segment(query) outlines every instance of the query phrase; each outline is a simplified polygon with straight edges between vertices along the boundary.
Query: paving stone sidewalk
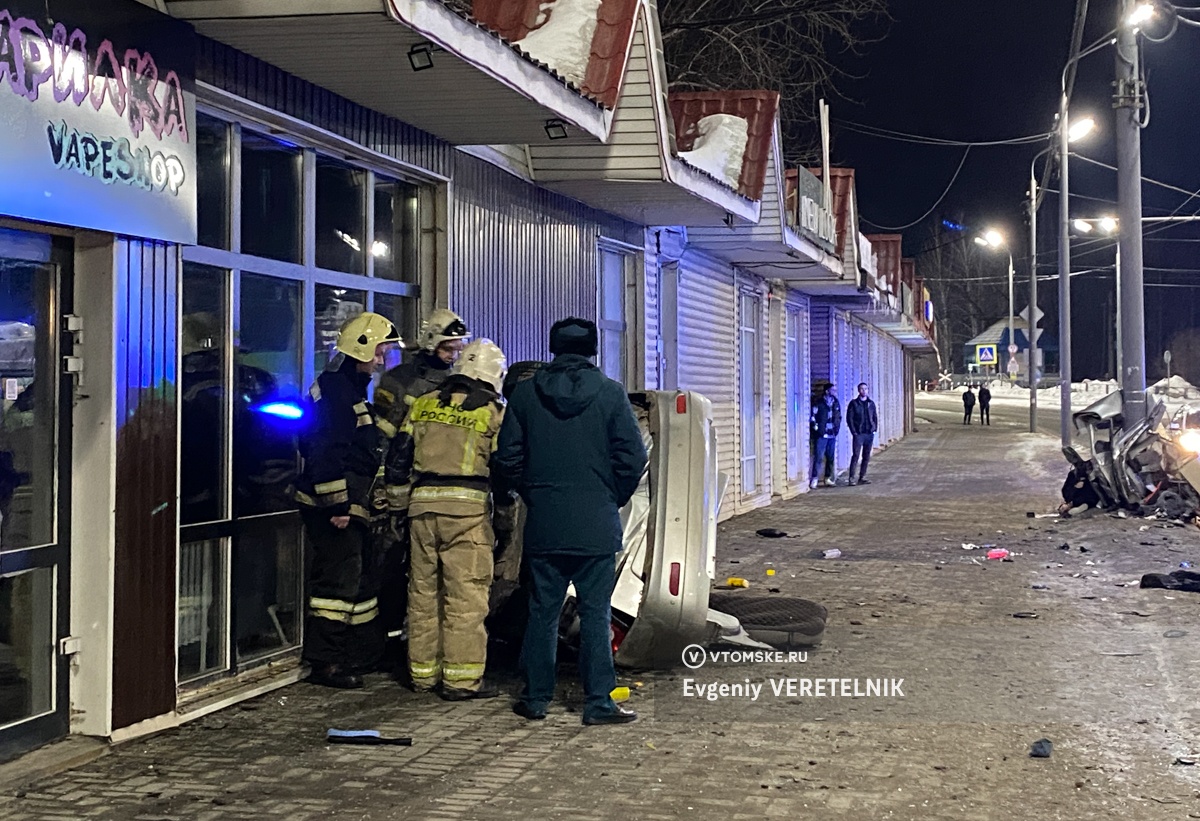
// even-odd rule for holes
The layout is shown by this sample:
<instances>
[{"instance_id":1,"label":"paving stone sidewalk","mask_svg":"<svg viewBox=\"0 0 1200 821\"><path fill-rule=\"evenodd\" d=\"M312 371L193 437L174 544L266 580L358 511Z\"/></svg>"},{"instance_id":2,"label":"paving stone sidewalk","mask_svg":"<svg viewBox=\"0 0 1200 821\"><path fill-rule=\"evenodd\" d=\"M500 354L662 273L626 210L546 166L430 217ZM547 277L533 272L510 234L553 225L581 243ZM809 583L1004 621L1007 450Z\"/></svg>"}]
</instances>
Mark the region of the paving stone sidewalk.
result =
<instances>
[{"instance_id":1,"label":"paving stone sidewalk","mask_svg":"<svg viewBox=\"0 0 1200 821\"><path fill-rule=\"evenodd\" d=\"M1053 439L1021 433L1021 413L1000 411L992 428L963 428L954 404L934 399L921 405L919 431L875 458L869 486L823 489L722 524L717 577L744 576L756 591L813 598L831 610L827 638L801 662L714 666L698 671L623 674L643 719L626 727L584 728L576 711L581 698L564 666L563 698L545 722L528 723L509 712L509 699L457 704L407 692L380 675L363 691L339 693L301 683L151 738L125 744L90 765L0 795L0 818L10 821L50 818L145 819L605 819L806 817L820 819L1200 818L1196 768L1171 762L1191 755L1197 720L1191 699L1200 600L1121 585L1199 554L1197 531L1102 517L1062 522L1025 516L1052 508L1063 471ZM684 696L685 681L766 681L791 677L904 679L904 698L717 700ZM414 737L412 748L330 746L322 740L328 727L375 729ZM1015 554L1011 562L989 561L963 542L1003 546ZM1055 742L1051 759L1029 759L1029 744L1043 736ZM763 526L786 531L792 538L766 539L754 535ZM844 552L837 561L816 558L830 546Z\"/></svg>"}]
</instances>

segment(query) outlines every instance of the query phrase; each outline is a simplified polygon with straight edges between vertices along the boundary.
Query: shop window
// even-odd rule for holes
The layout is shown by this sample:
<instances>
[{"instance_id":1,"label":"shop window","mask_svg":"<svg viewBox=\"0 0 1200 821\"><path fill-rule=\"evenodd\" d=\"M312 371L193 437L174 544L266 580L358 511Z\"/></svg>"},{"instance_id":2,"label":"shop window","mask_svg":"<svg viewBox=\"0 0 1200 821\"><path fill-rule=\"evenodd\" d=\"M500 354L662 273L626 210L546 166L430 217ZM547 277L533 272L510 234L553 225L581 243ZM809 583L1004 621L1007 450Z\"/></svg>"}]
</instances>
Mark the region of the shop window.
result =
<instances>
[{"instance_id":1,"label":"shop window","mask_svg":"<svg viewBox=\"0 0 1200 821\"><path fill-rule=\"evenodd\" d=\"M236 516L257 515L295 509L287 488L296 476L298 457L297 442L298 422L279 410L291 407L301 409L306 386L302 386L301 339L301 283L264 276L244 274L241 279L240 338L236 357L233 460L234 511Z\"/></svg>"},{"instance_id":2,"label":"shop window","mask_svg":"<svg viewBox=\"0 0 1200 821\"><path fill-rule=\"evenodd\" d=\"M226 589L227 559L226 539L213 539L182 544L180 549L178 617L177 622L178 650L178 678L184 681L225 669L228 665L228 645L226 629L227 607Z\"/></svg>"},{"instance_id":3,"label":"shop window","mask_svg":"<svg viewBox=\"0 0 1200 821\"><path fill-rule=\"evenodd\" d=\"M319 374L336 354L336 344L339 333L344 324L352 318L364 312L366 303L366 292L317 284L315 288L314 373Z\"/></svg>"},{"instance_id":4,"label":"shop window","mask_svg":"<svg viewBox=\"0 0 1200 821\"><path fill-rule=\"evenodd\" d=\"M195 142L197 155L198 223L198 245L228 249L230 241L230 127L224 122L198 113Z\"/></svg>"},{"instance_id":5,"label":"shop window","mask_svg":"<svg viewBox=\"0 0 1200 821\"><path fill-rule=\"evenodd\" d=\"M54 329L50 319L51 293L56 277L55 267L49 262L50 240L30 234L0 230L0 408L0 550L11 550L49 544L55 540L55 480L58 365L53 351Z\"/></svg>"},{"instance_id":6,"label":"shop window","mask_svg":"<svg viewBox=\"0 0 1200 821\"><path fill-rule=\"evenodd\" d=\"M54 621L54 570L47 568L38 569L0 578L0 727L52 711L54 643L53 629Z\"/></svg>"},{"instance_id":7,"label":"shop window","mask_svg":"<svg viewBox=\"0 0 1200 821\"><path fill-rule=\"evenodd\" d=\"M418 285L417 239L418 235L418 190L416 186L377 176L374 193L374 235L370 252L373 258L374 273L376 277Z\"/></svg>"},{"instance_id":8,"label":"shop window","mask_svg":"<svg viewBox=\"0 0 1200 821\"><path fill-rule=\"evenodd\" d=\"M301 602L304 563L303 558L301 524L298 516L272 516L241 522L233 542L233 562L231 582L235 647L238 661L242 662L267 655L296 645L300 642Z\"/></svg>"},{"instance_id":9,"label":"shop window","mask_svg":"<svg viewBox=\"0 0 1200 821\"><path fill-rule=\"evenodd\" d=\"M181 340L182 356L181 458L181 524L187 525L218 520L226 515L228 493L226 480L228 408L227 377L227 273L223 270L185 261L183 272Z\"/></svg>"},{"instance_id":10,"label":"shop window","mask_svg":"<svg viewBox=\"0 0 1200 821\"><path fill-rule=\"evenodd\" d=\"M316 265L320 268L358 274L366 274L365 255L367 250L365 209L367 172L318 155L316 162Z\"/></svg>"},{"instance_id":11,"label":"shop window","mask_svg":"<svg viewBox=\"0 0 1200 821\"><path fill-rule=\"evenodd\" d=\"M743 293L740 298L739 323L739 382L741 429L742 492L746 494L756 493L761 485L760 430L761 412L760 404L761 364L760 323L761 301L756 294Z\"/></svg>"},{"instance_id":12,"label":"shop window","mask_svg":"<svg viewBox=\"0 0 1200 821\"><path fill-rule=\"evenodd\" d=\"M241 178L241 250L248 254L296 263L301 262L302 211L303 207L302 154L300 150L249 132L243 132L241 159L242 171Z\"/></svg>"},{"instance_id":13,"label":"shop window","mask_svg":"<svg viewBox=\"0 0 1200 821\"><path fill-rule=\"evenodd\" d=\"M786 460L788 479L796 480L803 477L802 440L807 411L803 403L801 371L803 364L801 336L801 316L798 310L788 307L785 314L786 319L785 336L785 361L784 365L787 438Z\"/></svg>"},{"instance_id":14,"label":"shop window","mask_svg":"<svg viewBox=\"0 0 1200 821\"><path fill-rule=\"evenodd\" d=\"M625 299L628 271L632 261L631 255L612 248L601 247L599 251L600 259L599 296L599 319L597 323L599 335L599 366L606 376L624 385L627 381L627 359L626 350L627 342L626 303Z\"/></svg>"},{"instance_id":15,"label":"shop window","mask_svg":"<svg viewBox=\"0 0 1200 821\"><path fill-rule=\"evenodd\" d=\"M404 344L410 351L415 347L418 327L418 301L414 298L378 293L374 297L374 311L390 319L400 332ZM385 361L385 367L389 369L399 364L403 349L398 346L389 346Z\"/></svg>"}]
</instances>

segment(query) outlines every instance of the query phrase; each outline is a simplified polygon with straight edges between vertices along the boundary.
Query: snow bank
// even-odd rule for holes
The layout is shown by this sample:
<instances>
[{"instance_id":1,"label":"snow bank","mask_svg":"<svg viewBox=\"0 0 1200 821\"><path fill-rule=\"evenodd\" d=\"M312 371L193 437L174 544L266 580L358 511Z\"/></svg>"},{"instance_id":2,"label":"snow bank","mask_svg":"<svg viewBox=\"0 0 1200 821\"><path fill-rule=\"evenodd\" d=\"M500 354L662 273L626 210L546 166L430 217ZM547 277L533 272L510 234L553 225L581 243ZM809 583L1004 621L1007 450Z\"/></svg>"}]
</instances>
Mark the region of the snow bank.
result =
<instances>
[{"instance_id":1,"label":"snow bank","mask_svg":"<svg viewBox=\"0 0 1200 821\"><path fill-rule=\"evenodd\" d=\"M538 20L539 27L514 44L536 60L550 66L554 71L577 87L582 87L591 55L592 43L597 26L598 11L603 0L552 0L541 4Z\"/></svg>"},{"instance_id":2,"label":"snow bank","mask_svg":"<svg viewBox=\"0 0 1200 821\"><path fill-rule=\"evenodd\" d=\"M1179 375L1175 375L1167 379L1162 379L1150 386L1149 391L1154 395L1165 398L1195 400L1200 399L1200 389Z\"/></svg>"},{"instance_id":3,"label":"snow bank","mask_svg":"<svg viewBox=\"0 0 1200 821\"><path fill-rule=\"evenodd\" d=\"M691 151L680 152L679 157L692 166L704 171L725 182L734 189L738 188L748 136L748 122L743 118L725 114L714 114L700 119L697 125L699 134Z\"/></svg>"}]
</instances>

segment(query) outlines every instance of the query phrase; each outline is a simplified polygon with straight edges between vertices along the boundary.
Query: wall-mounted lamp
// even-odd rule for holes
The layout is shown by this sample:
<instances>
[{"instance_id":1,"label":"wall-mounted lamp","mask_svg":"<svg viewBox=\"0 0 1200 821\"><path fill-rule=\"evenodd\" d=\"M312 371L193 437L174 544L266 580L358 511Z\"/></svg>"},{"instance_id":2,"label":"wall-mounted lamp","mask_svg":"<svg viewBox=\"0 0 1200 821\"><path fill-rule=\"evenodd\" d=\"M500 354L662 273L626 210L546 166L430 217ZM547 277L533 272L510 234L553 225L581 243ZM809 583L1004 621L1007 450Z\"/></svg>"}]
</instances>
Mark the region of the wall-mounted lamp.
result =
<instances>
[{"instance_id":1,"label":"wall-mounted lamp","mask_svg":"<svg viewBox=\"0 0 1200 821\"><path fill-rule=\"evenodd\" d=\"M408 58L413 71L422 71L433 67L433 62L432 53L440 49L432 43L426 42L422 42L413 45L408 52Z\"/></svg>"},{"instance_id":2,"label":"wall-mounted lamp","mask_svg":"<svg viewBox=\"0 0 1200 821\"><path fill-rule=\"evenodd\" d=\"M568 135L566 123L560 119L550 119L545 122L544 129L549 139L554 140L566 139Z\"/></svg>"}]
</instances>

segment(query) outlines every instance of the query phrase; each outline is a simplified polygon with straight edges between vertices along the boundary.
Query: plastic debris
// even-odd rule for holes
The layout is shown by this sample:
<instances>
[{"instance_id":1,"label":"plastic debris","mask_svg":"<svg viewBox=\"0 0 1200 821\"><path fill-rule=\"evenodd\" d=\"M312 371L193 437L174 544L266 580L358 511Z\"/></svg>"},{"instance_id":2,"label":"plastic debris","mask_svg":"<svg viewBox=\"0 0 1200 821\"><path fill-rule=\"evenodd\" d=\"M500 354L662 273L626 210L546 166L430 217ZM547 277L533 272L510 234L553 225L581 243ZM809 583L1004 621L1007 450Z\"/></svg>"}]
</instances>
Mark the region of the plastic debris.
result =
<instances>
[{"instance_id":1,"label":"plastic debris","mask_svg":"<svg viewBox=\"0 0 1200 821\"><path fill-rule=\"evenodd\" d=\"M839 549L834 548L834 549L825 550L823 553L823 558L828 559L834 559L839 558L843 555Z\"/></svg>"},{"instance_id":2,"label":"plastic debris","mask_svg":"<svg viewBox=\"0 0 1200 821\"><path fill-rule=\"evenodd\" d=\"M1011 615L1015 618L1024 619L1036 619L1039 617L1037 613L1025 611L1014 613Z\"/></svg>"},{"instance_id":3,"label":"plastic debris","mask_svg":"<svg viewBox=\"0 0 1200 821\"><path fill-rule=\"evenodd\" d=\"M766 571L766 575L769 576L774 576L777 572L773 569L767 569Z\"/></svg>"},{"instance_id":4,"label":"plastic debris","mask_svg":"<svg viewBox=\"0 0 1200 821\"><path fill-rule=\"evenodd\" d=\"M962 549L967 550L972 550L979 549L979 545L972 543L962 543Z\"/></svg>"},{"instance_id":5,"label":"plastic debris","mask_svg":"<svg viewBox=\"0 0 1200 821\"><path fill-rule=\"evenodd\" d=\"M733 588L748 588L750 585L746 579L735 577L731 577L727 579L727 586Z\"/></svg>"},{"instance_id":6,"label":"plastic debris","mask_svg":"<svg viewBox=\"0 0 1200 821\"><path fill-rule=\"evenodd\" d=\"M611 691L610 696L614 702L622 702L628 700L631 694L630 688L626 686L618 686Z\"/></svg>"},{"instance_id":7,"label":"plastic debris","mask_svg":"<svg viewBox=\"0 0 1200 821\"><path fill-rule=\"evenodd\" d=\"M327 730L326 743L365 745L379 745L412 746L412 737L391 737L383 736L378 730L343 730L331 728Z\"/></svg>"},{"instance_id":8,"label":"plastic debris","mask_svg":"<svg viewBox=\"0 0 1200 821\"><path fill-rule=\"evenodd\" d=\"M1048 739L1042 738L1032 744L1029 755L1033 758L1051 758L1053 743Z\"/></svg>"},{"instance_id":9,"label":"plastic debris","mask_svg":"<svg viewBox=\"0 0 1200 821\"><path fill-rule=\"evenodd\" d=\"M756 535L765 538L784 538L788 536L787 532L772 528L764 528L756 531Z\"/></svg>"},{"instance_id":10,"label":"plastic debris","mask_svg":"<svg viewBox=\"0 0 1200 821\"><path fill-rule=\"evenodd\" d=\"M997 548L988 551L986 558L990 560L1000 560L1007 559L1010 555L1008 550L1001 548Z\"/></svg>"},{"instance_id":11,"label":"plastic debris","mask_svg":"<svg viewBox=\"0 0 1200 821\"><path fill-rule=\"evenodd\" d=\"M1179 567L1186 569L1192 568L1193 564L1189 561L1181 561Z\"/></svg>"}]
</instances>

